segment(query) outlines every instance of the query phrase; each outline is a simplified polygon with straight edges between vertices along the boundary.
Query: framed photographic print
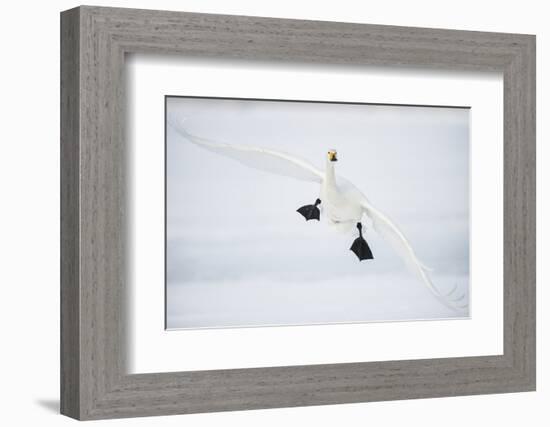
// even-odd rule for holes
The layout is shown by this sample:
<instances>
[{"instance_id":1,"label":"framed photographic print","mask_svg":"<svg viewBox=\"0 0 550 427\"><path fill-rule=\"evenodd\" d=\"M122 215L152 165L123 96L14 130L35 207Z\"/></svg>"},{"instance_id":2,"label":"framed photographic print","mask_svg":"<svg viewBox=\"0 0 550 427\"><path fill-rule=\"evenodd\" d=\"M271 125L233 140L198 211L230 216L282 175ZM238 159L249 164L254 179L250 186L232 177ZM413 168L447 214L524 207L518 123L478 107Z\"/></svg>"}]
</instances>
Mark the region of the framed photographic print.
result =
<instances>
[{"instance_id":1,"label":"framed photographic print","mask_svg":"<svg viewBox=\"0 0 550 427\"><path fill-rule=\"evenodd\" d=\"M61 13L62 160L61 413L80 420L523 391L535 389L535 37L528 35L458 31L84 6Z\"/></svg>"}]
</instances>

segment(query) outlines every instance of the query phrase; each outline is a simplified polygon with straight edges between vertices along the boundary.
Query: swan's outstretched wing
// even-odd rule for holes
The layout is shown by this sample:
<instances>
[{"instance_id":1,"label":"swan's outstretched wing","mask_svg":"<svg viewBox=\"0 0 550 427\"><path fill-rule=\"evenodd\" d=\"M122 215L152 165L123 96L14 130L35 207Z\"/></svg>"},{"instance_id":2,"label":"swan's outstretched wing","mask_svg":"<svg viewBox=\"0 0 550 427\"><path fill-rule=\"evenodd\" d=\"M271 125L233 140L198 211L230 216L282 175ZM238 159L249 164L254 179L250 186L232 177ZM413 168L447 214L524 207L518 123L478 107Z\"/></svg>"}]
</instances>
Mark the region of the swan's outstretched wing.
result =
<instances>
[{"instance_id":1,"label":"swan's outstretched wing","mask_svg":"<svg viewBox=\"0 0 550 427\"><path fill-rule=\"evenodd\" d=\"M465 294L455 296L456 286L448 293L441 292L433 283L429 275L430 269L421 263L417 257L411 245L401 230L383 213L374 207L363 194L356 190L357 197L360 197L360 202L366 214L372 222L372 226L377 233L385 240L404 261L409 270L419 278L428 288L443 304L452 309L459 312L467 309L468 305L465 299Z\"/></svg>"},{"instance_id":2,"label":"swan's outstretched wing","mask_svg":"<svg viewBox=\"0 0 550 427\"><path fill-rule=\"evenodd\" d=\"M460 311L466 309L467 305L464 301L465 295L460 295L457 299L454 294L456 287L450 292L446 294L440 291L433 283L429 275L430 269L420 262L415 253L411 245L401 230L384 214L374 207L367 201L363 206L367 215L371 219L374 230L386 241L403 260L410 271L417 276L442 303L448 307L456 311Z\"/></svg>"},{"instance_id":3,"label":"swan's outstretched wing","mask_svg":"<svg viewBox=\"0 0 550 427\"><path fill-rule=\"evenodd\" d=\"M212 152L231 158L247 166L264 171L301 180L317 182L320 183L323 178L323 173L318 169L306 161L286 153L279 151L259 147L222 143L191 134L185 130L180 121L173 117L169 117L168 122L179 134L192 143Z\"/></svg>"}]
</instances>

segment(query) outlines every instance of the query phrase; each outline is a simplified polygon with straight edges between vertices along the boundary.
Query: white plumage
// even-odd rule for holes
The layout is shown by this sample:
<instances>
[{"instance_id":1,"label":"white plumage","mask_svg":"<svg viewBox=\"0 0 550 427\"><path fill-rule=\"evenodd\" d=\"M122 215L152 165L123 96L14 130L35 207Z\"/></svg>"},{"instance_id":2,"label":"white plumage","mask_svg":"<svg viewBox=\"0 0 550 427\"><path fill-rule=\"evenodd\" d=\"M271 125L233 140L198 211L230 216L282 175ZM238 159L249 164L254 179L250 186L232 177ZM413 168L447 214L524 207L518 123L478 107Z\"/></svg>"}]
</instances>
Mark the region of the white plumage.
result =
<instances>
[{"instance_id":1,"label":"white plumage","mask_svg":"<svg viewBox=\"0 0 550 427\"><path fill-rule=\"evenodd\" d=\"M301 180L313 182L320 185L319 197L322 202L320 206L323 214L330 226L337 231L345 232L351 230L356 224L361 222L364 216L368 218L372 227L393 249L403 260L410 271L421 280L438 300L448 307L456 311L467 309L468 305L464 300L465 294L456 297L456 286L446 294L440 291L433 283L429 275L430 269L420 262L412 247L401 230L383 213L372 205L357 187L345 179L335 174L334 161L330 160L331 156L335 157L337 151L329 151L324 172L320 170L305 160L281 151L258 147L233 144L226 144L188 133L179 119L171 116L168 123L182 136L190 142L207 150L230 158L249 167Z\"/></svg>"}]
</instances>

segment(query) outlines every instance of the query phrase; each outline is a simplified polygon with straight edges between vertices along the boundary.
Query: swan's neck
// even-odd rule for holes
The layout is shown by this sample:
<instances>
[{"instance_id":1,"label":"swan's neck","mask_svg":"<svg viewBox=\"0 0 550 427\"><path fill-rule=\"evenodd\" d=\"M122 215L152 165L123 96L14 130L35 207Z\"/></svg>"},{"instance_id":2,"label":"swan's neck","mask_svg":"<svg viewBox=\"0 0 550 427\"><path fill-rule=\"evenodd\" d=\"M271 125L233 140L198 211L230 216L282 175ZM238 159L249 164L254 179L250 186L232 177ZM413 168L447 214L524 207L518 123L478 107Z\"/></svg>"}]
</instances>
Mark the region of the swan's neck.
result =
<instances>
[{"instance_id":1,"label":"swan's neck","mask_svg":"<svg viewBox=\"0 0 550 427\"><path fill-rule=\"evenodd\" d=\"M336 187L336 182L335 173L334 162L327 160L326 163L325 176L326 174L326 182L327 186L332 187Z\"/></svg>"}]
</instances>

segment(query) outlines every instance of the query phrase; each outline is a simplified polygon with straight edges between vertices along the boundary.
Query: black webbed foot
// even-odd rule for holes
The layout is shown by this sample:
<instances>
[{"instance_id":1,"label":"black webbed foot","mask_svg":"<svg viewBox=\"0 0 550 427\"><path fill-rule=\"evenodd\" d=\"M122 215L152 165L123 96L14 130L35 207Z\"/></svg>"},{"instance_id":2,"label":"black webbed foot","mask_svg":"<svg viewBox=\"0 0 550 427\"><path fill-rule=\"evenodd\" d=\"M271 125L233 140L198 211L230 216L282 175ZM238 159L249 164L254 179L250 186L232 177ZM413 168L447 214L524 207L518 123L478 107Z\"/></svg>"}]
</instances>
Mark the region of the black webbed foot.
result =
<instances>
[{"instance_id":1,"label":"black webbed foot","mask_svg":"<svg viewBox=\"0 0 550 427\"><path fill-rule=\"evenodd\" d=\"M309 220L315 219L319 221L320 219L320 211L318 207L317 206L321 203L321 199L317 199L314 205L306 205L301 207L296 211L298 212L302 215L303 215L307 222Z\"/></svg>"},{"instance_id":2,"label":"black webbed foot","mask_svg":"<svg viewBox=\"0 0 550 427\"><path fill-rule=\"evenodd\" d=\"M356 224L359 231L359 237L355 240L350 248L351 251L353 251L360 261L370 259L374 259L373 255L366 241L362 235L362 226L360 222Z\"/></svg>"}]
</instances>

